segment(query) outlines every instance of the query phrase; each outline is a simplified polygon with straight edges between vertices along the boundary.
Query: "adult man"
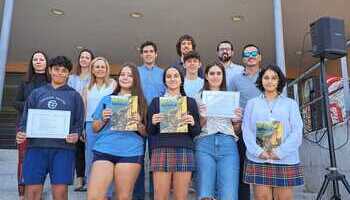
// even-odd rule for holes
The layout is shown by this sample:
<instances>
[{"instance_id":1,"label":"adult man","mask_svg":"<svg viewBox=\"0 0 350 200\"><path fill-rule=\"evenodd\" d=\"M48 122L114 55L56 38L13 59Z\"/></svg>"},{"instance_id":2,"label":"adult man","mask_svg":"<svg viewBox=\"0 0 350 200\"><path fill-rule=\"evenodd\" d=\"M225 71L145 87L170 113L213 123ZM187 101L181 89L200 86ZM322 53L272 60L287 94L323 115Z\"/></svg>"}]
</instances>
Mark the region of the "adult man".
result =
<instances>
[{"instance_id":1,"label":"adult man","mask_svg":"<svg viewBox=\"0 0 350 200\"><path fill-rule=\"evenodd\" d=\"M220 62L224 65L225 69L226 77L226 82L228 92L233 90L233 79L235 75L240 73L244 71L244 67L240 65L238 65L232 62L232 58L234 54L233 45L230 41L224 40L226 41L221 41L217 46L217 57Z\"/></svg>"},{"instance_id":2,"label":"adult man","mask_svg":"<svg viewBox=\"0 0 350 200\"><path fill-rule=\"evenodd\" d=\"M49 174L52 187L53 199L60 200L68 200L68 185L73 183L75 156L75 145L83 128L84 118L84 105L80 94L66 84L72 65L70 60L63 56L59 56L50 60L49 65L49 73L51 77L51 83L34 90L28 98L26 102L22 117L19 126L19 131L16 136L17 143L23 143L26 139L26 128L28 113L28 109L39 109L51 112L60 110L69 111L70 115L69 128L69 133L65 139L39 138L28 138L27 149L23 165L23 175L25 187L25 199L30 200L40 200L42 195L43 187L47 174ZM48 123L46 122L36 122L39 123Z\"/></svg>"},{"instance_id":3,"label":"adult man","mask_svg":"<svg viewBox=\"0 0 350 200\"><path fill-rule=\"evenodd\" d=\"M184 80L184 89L187 96L194 97L194 95L198 93L203 87L204 83L204 79L198 77L198 71L201 65L200 56L197 52L191 51L184 56L184 64L186 70Z\"/></svg>"},{"instance_id":4,"label":"adult man","mask_svg":"<svg viewBox=\"0 0 350 200\"><path fill-rule=\"evenodd\" d=\"M182 35L178 40L176 46L177 53L179 57L179 59L171 66L178 67L183 75L184 77L185 75L185 70L186 72L184 65L184 56L191 51L195 51L196 49L196 45L195 41L191 35L185 34L186 35ZM204 67L203 69L202 65L198 71L198 75L200 78L204 78Z\"/></svg>"},{"instance_id":5,"label":"adult man","mask_svg":"<svg viewBox=\"0 0 350 200\"><path fill-rule=\"evenodd\" d=\"M233 77L232 82L233 91L237 91L240 92L240 107L244 110L248 100L255 97L259 96L261 93L255 84L260 70L261 58L260 50L256 45L252 44L247 44L249 45L244 46L242 53L242 59L244 66L244 71L238 74ZM238 140L238 146L240 157L240 175L239 198L241 200L250 200L250 189L249 185L242 182L243 176L244 161L246 158L246 148L242 139Z\"/></svg>"},{"instance_id":6,"label":"adult man","mask_svg":"<svg viewBox=\"0 0 350 200\"><path fill-rule=\"evenodd\" d=\"M154 97L162 96L165 92L165 87L163 83L163 76L164 70L156 65L157 51L157 47L155 43L151 41L145 41L140 47L140 56L142 60L143 64L137 68L139 72L141 82L141 86L148 105L149 105ZM144 187L144 179L145 177L144 170L141 170L140 174L135 184L134 195L134 199L144 199L145 194ZM152 197L153 190L153 186L152 175L150 175L150 192Z\"/></svg>"}]
</instances>

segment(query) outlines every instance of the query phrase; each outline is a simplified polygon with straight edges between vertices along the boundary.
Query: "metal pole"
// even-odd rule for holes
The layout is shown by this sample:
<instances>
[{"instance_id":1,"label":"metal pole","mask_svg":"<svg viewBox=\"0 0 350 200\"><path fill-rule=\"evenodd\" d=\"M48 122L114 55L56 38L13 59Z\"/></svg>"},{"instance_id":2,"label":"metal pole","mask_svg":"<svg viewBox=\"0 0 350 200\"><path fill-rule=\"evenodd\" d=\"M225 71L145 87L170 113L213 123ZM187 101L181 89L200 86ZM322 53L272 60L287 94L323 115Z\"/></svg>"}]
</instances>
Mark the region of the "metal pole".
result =
<instances>
[{"instance_id":1,"label":"metal pole","mask_svg":"<svg viewBox=\"0 0 350 200\"><path fill-rule=\"evenodd\" d=\"M281 0L273 0L274 16L274 21L275 41L275 49L276 63L281 69L284 73L285 74L286 74L285 65L285 51L284 46L283 27L283 22L282 13Z\"/></svg>"},{"instance_id":2,"label":"metal pole","mask_svg":"<svg viewBox=\"0 0 350 200\"><path fill-rule=\"evenodd\" d=\"M0 109L2 109L2 101L3 97L4 83L6 71L6 67L8 48L12 19L14 3L14 0L5 0L4 3L3 14L1 30L0 41Z\"/></svg>"},{"instance_id":3,"label":"metal pole","mask_svg":"<svg viewBox=\"0 0 350 200\"><path fill-rule=\"evenodd\" d=\"M325 112L326 127L327 131L329 149L330 161L330 167L327 169L332 173L337 173L336 154L335 156L334 142L332 124L330 116L329 106L329 102L328 89L326 81L325 58L321 58L320 67L321 72L320 76L321 80L321 86L323 98L323 109ZM340 197L339 186L337 180L333 180L333 188L334 196L336 197Z\"/></svg>"},{"instance_id":4,"label":"metal pole","mask_svg":"<svg viewBox=\"0 0 350 200\"><path fill-rule=\"evenodd\" d=\"M341 67L343 83L344 99L344 105L345 109L346 117L349 117L350 115L350 96L349 85L349 81L347 65L347 57L345 56L341 58Z\"/></svg>"}]
</instances>

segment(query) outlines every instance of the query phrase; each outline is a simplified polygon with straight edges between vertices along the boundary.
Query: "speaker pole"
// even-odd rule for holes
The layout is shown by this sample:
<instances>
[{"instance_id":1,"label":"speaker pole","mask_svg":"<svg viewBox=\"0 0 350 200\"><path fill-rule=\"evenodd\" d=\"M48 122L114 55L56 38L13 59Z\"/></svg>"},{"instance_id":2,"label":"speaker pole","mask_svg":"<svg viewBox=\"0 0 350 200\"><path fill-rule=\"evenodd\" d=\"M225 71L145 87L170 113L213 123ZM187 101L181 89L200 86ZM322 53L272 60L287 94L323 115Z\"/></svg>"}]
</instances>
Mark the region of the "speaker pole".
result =
<instances>
[{"instance_id":1,"label":"speaker pole","mask_svg":"<svg viewBox=\"0 0 350 200\"><path fill-rule=\"evenodd\" d=\"M333 187L333 196L331 199L337 200L341 200L341 197L339 189L339 185L338 181L341 181L344 185L349 194L350 192L350 186L345 177L345 175L339 173L337 168L335 150L334 145L334 141L332 125L329 108L329 101L328 88L326 80L325 61L325 57L322 56L320 59L321 83L323 101L324 117L326 121L326 127L328 139L329 152L330 160L330 167L326 169L329 171L326 175L321 188L318 194L316 200L320 200L324 194L331 180Z\"/></svg>"}]
</instances>

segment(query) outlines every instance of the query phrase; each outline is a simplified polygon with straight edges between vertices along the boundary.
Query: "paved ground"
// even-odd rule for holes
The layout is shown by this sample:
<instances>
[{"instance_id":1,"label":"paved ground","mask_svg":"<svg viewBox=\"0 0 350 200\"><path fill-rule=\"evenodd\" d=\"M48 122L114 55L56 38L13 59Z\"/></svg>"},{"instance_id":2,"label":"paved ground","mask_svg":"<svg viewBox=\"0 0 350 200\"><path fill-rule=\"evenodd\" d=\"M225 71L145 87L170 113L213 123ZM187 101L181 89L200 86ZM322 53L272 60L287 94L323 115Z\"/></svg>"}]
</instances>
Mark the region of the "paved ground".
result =
<instances>
[{"instance_id":1,"label":"paved ground","mask_svg":"<svg viewBox=\"0 0 350 200\"><path fill-rule=\"evenodd\" d=\"M0 150L0 200L18 200L17 191L17 179L16 175L17 165L17 150ZM296 188L295 197L296 200L310 200L315 199L315 194L305 193L303 192L303 188ZM76 200L82 200L86 199L86 193L82 192L74 192L73 187L69 187L69 199ZM43 200L51 200L50 186L46 185L45 186ZM194 200L194 195L191 195L190 200Z\"/></svg>"}]
</instances>

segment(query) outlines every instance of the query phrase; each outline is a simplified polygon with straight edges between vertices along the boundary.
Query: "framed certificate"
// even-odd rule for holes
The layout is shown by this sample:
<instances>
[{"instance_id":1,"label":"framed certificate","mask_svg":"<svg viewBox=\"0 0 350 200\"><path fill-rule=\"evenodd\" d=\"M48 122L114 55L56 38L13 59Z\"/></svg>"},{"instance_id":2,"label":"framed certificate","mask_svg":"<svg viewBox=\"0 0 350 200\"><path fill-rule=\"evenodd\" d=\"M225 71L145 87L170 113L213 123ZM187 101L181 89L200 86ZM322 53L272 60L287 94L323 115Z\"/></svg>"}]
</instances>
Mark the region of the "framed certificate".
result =
<instances>
[{"instance_id":1,"label":"framed certificate","mask_svg":"<svg viewBox=\"0 0 350 200\"><path fill-rule=\"evenodd\" d=\"M69 134L70 126L70 122L71 112L69 111L58 110L36 109L29 109L28 111L26 129L26 136L29 138L65 138Z\"/></svg>"},{"instance_id":2,"label":"framed certificate","mask_svg":"<svg viewBox=\"0 0 350 200\"><path fill-rule=\"evenodd\" d=\"M234 110L239 107L239 102L240 94L239 92L223 91L203 91L202 95L202 99L205 104L206 104L207 108L207 116L210 117L218 117L231 118L235 117L234 114Z\"/></svg>"}]
</instances>

